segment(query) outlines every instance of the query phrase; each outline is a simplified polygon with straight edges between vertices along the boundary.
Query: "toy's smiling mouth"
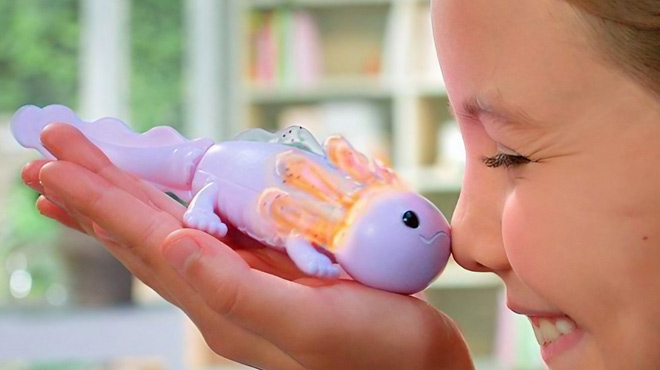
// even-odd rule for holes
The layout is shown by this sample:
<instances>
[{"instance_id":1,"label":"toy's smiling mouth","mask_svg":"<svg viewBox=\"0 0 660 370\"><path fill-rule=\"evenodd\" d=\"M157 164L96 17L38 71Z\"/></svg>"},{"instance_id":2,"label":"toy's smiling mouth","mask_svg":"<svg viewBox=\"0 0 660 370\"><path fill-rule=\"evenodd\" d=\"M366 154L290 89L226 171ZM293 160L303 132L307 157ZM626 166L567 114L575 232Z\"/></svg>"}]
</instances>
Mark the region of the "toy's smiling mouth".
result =
<instances>
[{"instance_id":1,"label":"toy's smiling mouth","mask_svg":"<svg viewBox=\"0 0 660 370\"><path fill-rule=\"evenodd\" d=\"M420 234L419 236L422 241L426 244L431 244L438 238L443 235L447 235L446 233L442 231L439 231L429 238L427 238Z\"/></svg>"}]
</instances>

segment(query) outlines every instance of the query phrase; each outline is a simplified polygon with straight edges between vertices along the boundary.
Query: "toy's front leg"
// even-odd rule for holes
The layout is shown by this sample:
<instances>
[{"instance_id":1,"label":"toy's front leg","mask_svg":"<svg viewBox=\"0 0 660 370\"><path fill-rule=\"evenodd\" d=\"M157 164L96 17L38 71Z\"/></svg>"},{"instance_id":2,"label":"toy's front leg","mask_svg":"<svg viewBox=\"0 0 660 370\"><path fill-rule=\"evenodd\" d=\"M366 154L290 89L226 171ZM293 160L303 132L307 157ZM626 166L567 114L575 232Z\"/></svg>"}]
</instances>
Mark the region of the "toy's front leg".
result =
<instances>
[{"instance_id":1,"label":"toy's front leg","mask_svg":"<svg viewBox=\"0 0 660 370\"><path fill-rule=\"evenodd\" d=\"M306 274L321 278L337 278L340 272L339 267L332 262L329 257L318 251L305 239L299 236L291 235L286 242L286 252L296 265L299 268Z\"/></svg>"},{"instance_id":2,"label":"toy's front leg","mask_svg":"<svg viewBox=\"0 0 660 370\"><path fill-rule=\"evenodd\" d=\"M215 212L216 208L216 204L219 194L219 187L216 183L212 182L202 188L194 197L190 203L187 210L184 214L184 221L186 226L204 231L218 237L224 237L227 232L227 226L223 223Z\"/></svg>"}]
</instances>

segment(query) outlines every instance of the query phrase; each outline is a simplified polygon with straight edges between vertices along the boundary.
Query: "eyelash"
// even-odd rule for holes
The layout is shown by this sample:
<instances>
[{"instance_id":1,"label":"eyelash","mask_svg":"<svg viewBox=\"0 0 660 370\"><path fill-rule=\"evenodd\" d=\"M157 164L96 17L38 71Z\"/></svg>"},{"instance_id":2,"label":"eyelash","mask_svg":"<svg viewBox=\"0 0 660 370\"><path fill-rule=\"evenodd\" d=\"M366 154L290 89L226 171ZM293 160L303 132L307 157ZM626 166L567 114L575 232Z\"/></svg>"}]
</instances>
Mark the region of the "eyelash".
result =
<instances>
[{"instance_id":1,"label":"eyelash","mask_svg":"<svg viewBox=\"0 0 660 370\"><path fill-rule=\"evenodd\" d=\"M531 162L529 158L519 155L513 155L502 153L497 153L495 156L482 158L483 163L490 168L496 168L502 166L509 167L513 167L517 166Z\"/></svg>"},{"instance_id":2,"label":"eyelash","mask_svg":"<svg viewBox=\"0 0 660 370\"><path fill-rule=\"evenodd\" d=\"M528 163L532 162L532 160L522 155L513 155L500 152L491 157L483 157L482 160L485 165L490 168L495 168L505 166L506 168L519 166ZM456 113L449 103L451 113L454 117L461 116L470 119L476 119L477 113L475 113L483 109L479 107L478 101L472 101L464 103L462 111L464 113Z\"/></svg>"}]
</instances>

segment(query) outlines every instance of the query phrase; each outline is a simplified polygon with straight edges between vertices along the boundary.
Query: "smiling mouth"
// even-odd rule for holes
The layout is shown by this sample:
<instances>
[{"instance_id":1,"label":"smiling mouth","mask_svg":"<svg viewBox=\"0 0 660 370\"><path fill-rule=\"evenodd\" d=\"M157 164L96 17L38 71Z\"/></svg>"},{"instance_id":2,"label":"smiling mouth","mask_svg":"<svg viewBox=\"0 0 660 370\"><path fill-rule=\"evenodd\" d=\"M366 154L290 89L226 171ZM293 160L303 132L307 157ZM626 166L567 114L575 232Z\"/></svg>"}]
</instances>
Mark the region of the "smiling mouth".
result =
<instances>
[{"instance_id":1,"label":"smiling mouth","mask_svg":"<svg viewBox=\"0 0 660 370\"><path fill-rule=\"evenodd\" d=\"M447 235L446 233L442 231L439 231L429 238L425 238L424 236L420 234L419 236L422 241L426 244L430 244L432 243L438 238L443 235Z\"/></svg>"},{"instance_id":2,"label":"smiling mouth","mask_svg":"<svg viewBox=\"0 0 660 370\"><path fill-rule=\"evenodd\" d=\"M537 342L541 345L546 345L554 342L564 335L570 334L576 330L577 324L571 319L567 317L544 317L533 316L528 317L532 325Z\"/></svg>"}]
</instances>

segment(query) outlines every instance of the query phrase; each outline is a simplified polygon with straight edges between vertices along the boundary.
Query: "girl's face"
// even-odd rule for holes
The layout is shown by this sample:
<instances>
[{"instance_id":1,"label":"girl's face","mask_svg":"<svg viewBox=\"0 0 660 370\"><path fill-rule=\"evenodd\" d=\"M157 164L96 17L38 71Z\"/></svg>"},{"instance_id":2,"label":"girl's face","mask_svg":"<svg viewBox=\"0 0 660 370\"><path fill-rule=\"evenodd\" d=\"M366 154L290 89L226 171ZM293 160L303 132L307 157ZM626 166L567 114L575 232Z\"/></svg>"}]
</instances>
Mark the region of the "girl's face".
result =
<instances>
[{"instance_id":1,"label":"girl's face","mask_svg":"<svg viewBox=\"0 0 660 370\"><path fill-rule=\"evenodd\" d=\"M660 367L660 184L660 103L626 75L603 62L576 10L562 0L432 0L436 45L452 106L460 125L467 152L467 165L461 196L452 221L454 258L468 270L495 272L506 282L508 308L529 318L540 342L543 357L552 369L653 368ZM490 160L489 168L482 159L504 153Z\"/></svg>"}]
</instances>

